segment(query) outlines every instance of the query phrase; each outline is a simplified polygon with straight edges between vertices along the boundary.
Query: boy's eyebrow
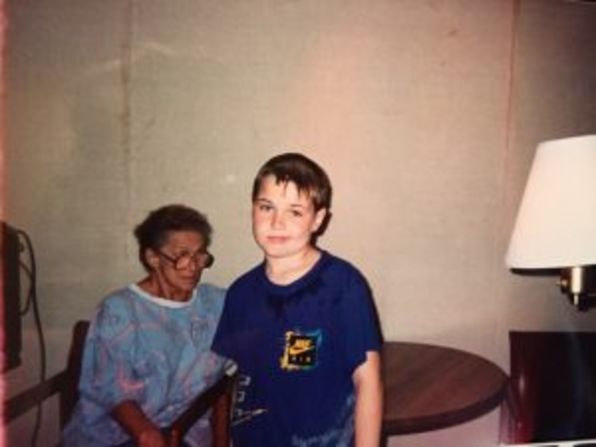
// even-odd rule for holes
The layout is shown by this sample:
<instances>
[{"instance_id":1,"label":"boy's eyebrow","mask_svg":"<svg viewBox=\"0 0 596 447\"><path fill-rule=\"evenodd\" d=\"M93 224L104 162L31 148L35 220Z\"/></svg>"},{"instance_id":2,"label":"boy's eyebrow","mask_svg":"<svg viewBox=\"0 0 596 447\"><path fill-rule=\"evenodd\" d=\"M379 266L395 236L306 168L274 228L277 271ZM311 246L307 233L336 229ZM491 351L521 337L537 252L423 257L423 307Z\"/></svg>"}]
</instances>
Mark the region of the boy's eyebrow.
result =
<instances>
[{"instance_id":1,"label":"boy's eyebrow","mask_svg":"<svg viewBox=\"0 0 596 447\"><path fill-rule=\"evenodd\" d=\"M273 204L273 201L264 197L257 197L254 201L255 203L259 202L260 203ZM291 209L292 208L298 208L305 209L309 207L300 203L294 203L290 204Z\"/></svg>"}]
</instances>

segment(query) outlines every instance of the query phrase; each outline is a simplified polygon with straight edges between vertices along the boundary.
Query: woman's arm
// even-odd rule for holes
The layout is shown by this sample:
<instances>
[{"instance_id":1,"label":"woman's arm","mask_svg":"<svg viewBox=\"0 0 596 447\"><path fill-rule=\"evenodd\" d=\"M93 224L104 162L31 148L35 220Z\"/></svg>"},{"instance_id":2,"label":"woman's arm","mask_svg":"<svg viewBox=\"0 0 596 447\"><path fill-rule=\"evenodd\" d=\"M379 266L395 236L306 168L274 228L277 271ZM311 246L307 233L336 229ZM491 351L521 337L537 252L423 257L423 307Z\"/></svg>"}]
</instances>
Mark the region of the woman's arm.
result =
<instances>
[{"instance_id":1,"label":"woman's arm","mask_svg":"<svg viewBox=\"0 0 596 447\"><path fill-rule=\"evenodd\" d=\"M368 351L366 361L357 367L353 374L353 380L356 394L355 417L355 447L378 447L380 444L383 409L383 389L381 376L380 359L379 353L374 351Z\"/></svg>"},{"instance_id":2,"label":"woman's arm","mask_svg":"<svg viewBox=\"0 0 596 447\"><path fill-rule=\"evenodd\" d=\"M138 405L133 401L126 401L117 405L111 412L112 416L133 439L138 447L167 447L166 441L160 430L147 417Z\"/></svg>"}]
</instances>

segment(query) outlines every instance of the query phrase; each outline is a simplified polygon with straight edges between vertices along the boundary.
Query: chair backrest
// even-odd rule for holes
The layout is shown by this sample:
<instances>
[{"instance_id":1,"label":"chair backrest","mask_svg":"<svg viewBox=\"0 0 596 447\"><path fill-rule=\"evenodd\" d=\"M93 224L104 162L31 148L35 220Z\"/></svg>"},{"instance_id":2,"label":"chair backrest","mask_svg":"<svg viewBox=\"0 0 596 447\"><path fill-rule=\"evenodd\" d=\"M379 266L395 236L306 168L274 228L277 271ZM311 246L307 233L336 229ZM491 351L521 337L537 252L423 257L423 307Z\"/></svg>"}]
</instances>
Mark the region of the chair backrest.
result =
<instances>
[{"instance_id":1,"label":"chair backrest","mask_svg":"<svg viewBox=\"0 0 596 447\"><path fill-rule=\"evenodd\" d=\"M59 399L59 417L60 429L64 426L70 415L78 398L78 384L85 338L89 325L88 321L78 321L73 329L70 350L68 356L68 365L66 369L20 392L4 402L4 422L7 423L24 415L47 400L57 395Z\"/></svg>"},{"instance_id":2,"label":"chair backrest","mask_svg":"<svg viewBox=\"0 0 596 447\"><path fill-rule=\"evenodd\" d=\"M511 373L511 391L516 408L516 442L544 442L596 438L596 333L584 332L530 332L512 331L510 335Z\"/></svg>"},{"instance_id":3,"label":"chair backrest","mask_svg":"<svg viewBox=\"0 0 596 447\"><path fill-rule=\"evenodd\" d=\"M89 328L89 322L81 320L76 322L72 332L70 349L68 355L65 381L59 397L60 417L60 423L62 429L70 417L78 400L79 396L78 387L86 336Z\"/></svg>"}]
</instances>

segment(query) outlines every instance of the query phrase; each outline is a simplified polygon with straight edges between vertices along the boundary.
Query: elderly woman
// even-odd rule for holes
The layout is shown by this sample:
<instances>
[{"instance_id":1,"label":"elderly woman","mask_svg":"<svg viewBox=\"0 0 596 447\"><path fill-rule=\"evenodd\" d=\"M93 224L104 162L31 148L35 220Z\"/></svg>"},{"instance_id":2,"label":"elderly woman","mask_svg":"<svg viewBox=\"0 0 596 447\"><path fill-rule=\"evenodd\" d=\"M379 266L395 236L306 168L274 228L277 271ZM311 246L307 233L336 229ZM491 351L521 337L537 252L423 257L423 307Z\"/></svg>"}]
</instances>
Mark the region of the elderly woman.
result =
<instances>
[{"instance_id":1,"label":"elderly woman","mask_svg":"<svg viewBox=\"0 0 596 447\"><path fill-rule=\"evenodd\" d=\"M73 415L63 433L62 445L66 447L123 446L164 447L169 444L161 429L174 421L198 394L216 381L223 372L223 359L210 351L211 342L222 310L224 291L211 285L199 284L202 271L213 263L213 257L207 250L211 241L212 228L204 215L183 205L169 205L153 211L134 231L139 247L139 258L148 275L139 281L112 293L102 301L90 327L86 342L80 382L80 398ZM188 433L186 446L211 446L209 419L200 419Z\"/></svg>"}]
</instances>

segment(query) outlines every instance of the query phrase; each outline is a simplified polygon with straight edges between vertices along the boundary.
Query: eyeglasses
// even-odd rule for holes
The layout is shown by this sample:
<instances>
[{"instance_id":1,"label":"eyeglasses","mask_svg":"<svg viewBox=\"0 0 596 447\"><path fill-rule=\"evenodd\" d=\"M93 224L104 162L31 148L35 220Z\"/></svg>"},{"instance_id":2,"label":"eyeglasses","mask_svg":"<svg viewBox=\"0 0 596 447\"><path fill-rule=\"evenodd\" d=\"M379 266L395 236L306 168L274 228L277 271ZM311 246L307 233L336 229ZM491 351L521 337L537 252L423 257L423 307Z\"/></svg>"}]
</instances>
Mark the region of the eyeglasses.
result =
<instances>
[{"instance_id":1,"label":"eyeglasses","mask_svg":"<svg viewBox=\"0 0 596 447\"><path fill-rule=\"evenodd\" d=\"M197 268L208 268L212 266L214 262L214 256L210 253L206 251L198 251L193 254L185 253L176 258L174 258L166 254L159 250L155 250L158 254L173 264L174 268L177 270L184 270L189 266L191 262L195 261Z\"/></svg>"}]
</instances>

